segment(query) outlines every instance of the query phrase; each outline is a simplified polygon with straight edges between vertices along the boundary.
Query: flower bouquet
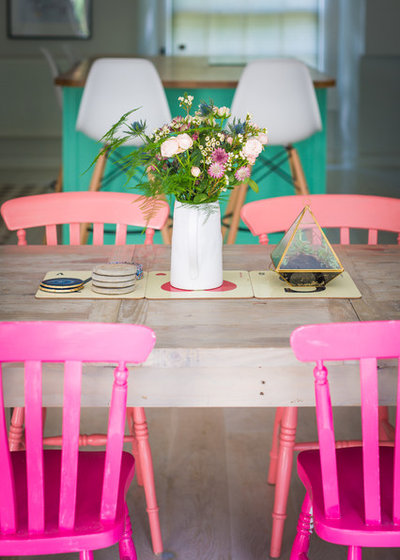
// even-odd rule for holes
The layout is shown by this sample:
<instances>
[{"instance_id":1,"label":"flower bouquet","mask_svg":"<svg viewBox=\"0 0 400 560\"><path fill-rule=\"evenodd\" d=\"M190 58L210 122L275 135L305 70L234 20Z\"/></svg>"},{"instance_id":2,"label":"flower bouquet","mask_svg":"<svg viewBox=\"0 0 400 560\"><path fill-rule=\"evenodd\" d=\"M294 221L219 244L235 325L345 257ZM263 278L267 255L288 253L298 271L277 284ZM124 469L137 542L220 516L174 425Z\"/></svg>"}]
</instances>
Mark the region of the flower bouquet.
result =
<instances>
[{"instance_id":1,"label":"flower bouquet","mask_svg":"<svg viewBox=\"0 0 400 560\"><path fill-rule=\"evenodd\" d=\"M112 152L118 149L127 141L133 138L141 141L141 145L118 160L129 180L140 172L135 188L139 189L147 196L153 197L174 195L179 202L187 204L211 203L219 200L220 196L233 188L237 183L246 182L255 191L259 190L256 184L251 178L251 168L267 141L266 131L253 123L249 114L243 122L234 120L229 123L230 111L228 107L217 107L211 103L201 103L194 115L190 114L193 97L186 94L178 98L179 104L184 110L185 114L174 118L163 126L150 134L146 133L146 123L142 121L128 122L135 109L125 114L103 137L104 148L101 153Z\"/></svg>"},{"instance_id":2,"label":"flower bouquet","mask_svg":"<svg viewBox=\"0 0 400 560\"><path fill-rule=\"evenodd\" d=\"M191 114L193 97L186 94L178 99L184 114L174 118L168 123L150 133L146 133L146 123L142 121L129 122L135 109L125 114L103 137L104 147L102 153L115 151L129 140L134 140L136 147L129 153L119 158L118 162L127 175L127 182L134 177L136 181L135 188L140 190L143 196L142 210L150 216L160 198L175 197L171 263L171 283L175 288L190 289L210 289L222 285L222 240L219 201L222 196L240 183L246 182L254 191L258 191L257 185L251 178L251 168L267 142L266 130L253 123L249 113L243 121L232 119L228 107L216 107L212 102L200 104L197 111Z\"/></svg>"}]
</instances>

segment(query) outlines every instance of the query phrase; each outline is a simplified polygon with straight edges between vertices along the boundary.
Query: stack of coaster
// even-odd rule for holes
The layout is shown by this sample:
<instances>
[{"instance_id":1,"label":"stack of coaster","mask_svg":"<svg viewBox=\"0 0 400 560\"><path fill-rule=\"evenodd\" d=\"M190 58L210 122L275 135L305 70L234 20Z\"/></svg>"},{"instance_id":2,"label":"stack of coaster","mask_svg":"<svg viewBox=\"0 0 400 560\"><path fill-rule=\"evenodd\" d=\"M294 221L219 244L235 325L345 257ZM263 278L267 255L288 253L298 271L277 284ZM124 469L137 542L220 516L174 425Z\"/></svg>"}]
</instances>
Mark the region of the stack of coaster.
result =
<instances>
[{"instance_id":1,"label":"stack of coaster","mask_svg":"<svg viewBox=\"0 0 400 560\"><path fill-rule=\"evenodd\" d=\"M102 264L95 268L92 273L92 284L91 288L93 292L99 293L105 295L114 295L130 293L135 289L137 267L133 264Z\"/></svg>"}]
</instances>

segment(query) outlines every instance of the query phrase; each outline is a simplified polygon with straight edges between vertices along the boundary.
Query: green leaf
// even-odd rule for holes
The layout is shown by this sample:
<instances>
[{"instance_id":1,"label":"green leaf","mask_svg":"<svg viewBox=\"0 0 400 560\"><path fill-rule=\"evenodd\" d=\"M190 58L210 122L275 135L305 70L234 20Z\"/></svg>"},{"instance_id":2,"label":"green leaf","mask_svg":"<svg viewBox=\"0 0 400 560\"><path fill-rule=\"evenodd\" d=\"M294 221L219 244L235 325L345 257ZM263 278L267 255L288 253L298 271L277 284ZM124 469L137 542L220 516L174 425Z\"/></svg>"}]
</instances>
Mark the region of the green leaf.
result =
<instances>
[{"instance_id":1,"label":"green leaf","mask_svg":"<svg viewBox=\"0 0 400 560\"><path fill-rule=\"evenodd\" d=\"M246 182L255 193L257 193L259 192L259 188L257 183L252 179L251 178L247 178L245 182Z\"/></svg>"}]
</instances>

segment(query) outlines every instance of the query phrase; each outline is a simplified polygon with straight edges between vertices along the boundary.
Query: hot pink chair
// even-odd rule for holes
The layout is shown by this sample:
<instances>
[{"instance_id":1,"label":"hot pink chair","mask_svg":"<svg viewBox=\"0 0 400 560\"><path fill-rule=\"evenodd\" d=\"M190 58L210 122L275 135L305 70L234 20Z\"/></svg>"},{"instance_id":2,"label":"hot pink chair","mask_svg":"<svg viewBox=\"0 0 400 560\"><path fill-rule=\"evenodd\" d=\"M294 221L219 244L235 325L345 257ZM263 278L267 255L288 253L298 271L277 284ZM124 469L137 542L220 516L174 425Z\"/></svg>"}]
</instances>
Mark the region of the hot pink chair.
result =
<instances>
[{"instance_id":1,"label":"hot pink chair","mask_svg":"<svg viewBox=\"0 0 400 560\"><path fill-rule=\"evenodd\" d=\"M144 326L127 324L82 323L53 321L49 322L0 322L0 363L23 362L25 370L26 451L9 451L2 384L0 382L0 492L0 556L19 555L55 554L79 551L81 560L93 559L93 551L119 543L120 559L136 560L128 509L125 497L134 473L134 457L123 450L128 374L127 364L140 364L146 360L155 343L154 331ZM109 414L107 446L105 451L90 452L78 451L79 435L82 365L87 362L109 363L115 366ZM64 362L63 438L61 450L43 449L42 434L42 363Z\"/></svg>"},{"instance_id":2,"label":"hot pink chair","mask_svg":"<svg viewBox=\"0 0 400 560\"><path fill-rule=\"evenodd\" d=\"M160 230L165 226L169 213L169 205L163 200L155 201L154 211L149 220L142 210L143 197L130 193L86 192L67 192L28 196L9 200L1 206L1 214L9 230L17 231L19 245L26 245L26 229L31 227L46 226L46 240L48 245L57 245L57 224L69 224L69 239L71 245L80 245L80 227L82 223L93 223L93 244L103 245L103 225L113 223L117 224L115 240L115 244L122 245L126 242L127 224L145 228L145 244L152 244L155 230ZM137 482L144 487L154 552L161 553L163 549L154 480L153 468L145 412L141 406L127 409L127 418L130 434L128 438L132 443L133 452L137 460ZM24 408L15 408L10 427L10 449L15 450L23 446ZM82 436L79 445L104 445L106 436L95 434ZM61 444L61 438L53 437L48 444Z\"/></svg>"},{"instance_id":3,"label":"hot pink chair","mask_svg":"<svg viewBox=\"0 0 400 560\"><path fill-rule=\"evenodd\" d=\"M305 205L309 205L322 228L338 228L340 232L340 244L350 244L350 229L368 229L368 244L378 243L378 230L398 233L397 242L400 243L400 199L375 196L344 194L320 194L322 195L286 196L259 200L243 205L241 212L241 218L253 234L258 237L261 244L269 244L268 233L286 232ZM276 412L270 458L268 480L269 484L276 484L270 554L274 558L279 557L281 549L294 451L316 447L316 442L295 442L297 423L297 408L293 407L287 408L279 407ZM382 440L393 439L393 429L388 420L387 407L380 407L380 436ZM277 473L279 463L282 467ZM279 461L279 452L283 455Z\"/></svg>"},{"instance_id":4,"label":"hot pink chair","mask_svg":"<svg viewBox=\"0 0 400 560\"><path fill-rule=\"evenodd\" d=\"M318 428L319 450L302 451L298 457L298 474L306 489L306 493L290 558L294 560L306 560L309 547L311 517L318 536L331 543L348 546L348 560L361 560L363 547L400 547L400 429L400 375L398 376L396 432L394 447L383 446L379 444L378 381L378 359L396 359L399 373L400 341L400 321L383 321L379 322L341 323L303 326L292 332L291 345L297 358L304 362L315 362L314 374L317 424ZM362 447L335 448L335 437L331 401L326 362L349 360L359 362L361 390Z\"/></svg>"}]
</instances>

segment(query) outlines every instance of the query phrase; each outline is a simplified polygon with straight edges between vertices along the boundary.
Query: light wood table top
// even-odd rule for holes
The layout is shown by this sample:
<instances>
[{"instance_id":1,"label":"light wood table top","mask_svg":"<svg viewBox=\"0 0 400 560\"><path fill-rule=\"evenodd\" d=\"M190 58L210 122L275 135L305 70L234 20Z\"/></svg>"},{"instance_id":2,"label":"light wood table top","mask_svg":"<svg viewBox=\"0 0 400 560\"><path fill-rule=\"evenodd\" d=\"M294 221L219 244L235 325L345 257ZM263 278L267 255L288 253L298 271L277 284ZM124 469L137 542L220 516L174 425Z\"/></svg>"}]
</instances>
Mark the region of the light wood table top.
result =
<instances>
[{"instance_id":1,"label":"light wood table top","mask_svg":"<svg viewBox=\"0 0 400 560\"><path fill-rule=\"evenodd\" d=\"M298 363L290 350L289 337L294 328L306 323L400 319L400 247L395 245L377 246L358 245L343 247L335 246L338 256L362 293L362 299L329 299L267 300L263 299L179 300L42 300L34 297L40 281L49 270L90 270L99 263L108 262L113 246L95 247L0 246L0 283L1 295L0 320L65 320L142 323L154 329L157 339L156 346L145 366L134 368L128 399L128 405L145 406L240 406L314 405L312 365ZM271 248L257 245L233 245L224 247L224 269L229 270L261 270L269 268ZM354 366L339 364L330 369L334 403L340 405L359 403L359 384ZM112 381L111 370L105 366L85 370L83 404L87 406L105 406L103 388ZM169 270L170 247L163 245L135 246L134 258L147 270ZM48 406L59 406L61 402L61 379L56 367L52 366L51 372L46 376L44 402ZM12 379L21 373L17 367L5 367L5 386L9 406L22 405L22 400ZM392 404L395 391L395 373L388 366L380 370L384 391L383 404Z\"/></svg>"},{"instance_id":2,"label":"light wood table top","mask_svg":"<svg viewBox=\"0 0 400 560\"><path fill-rule=\"evenodd\" d=\"M165 88L236 88L245 64L225 61L211 61L206 57L155 56L157 57L146 57L153 62L159 74ZM56 77L55 84L66 87L83 87L92 63L98 58L103 58L100 56L84 59L72 68ZM336 84L334 79L310 67L310 72L315 88L323 88L332 87ZM111 55L103 55L108 57Z\"/></svg>"}]
</instances>

